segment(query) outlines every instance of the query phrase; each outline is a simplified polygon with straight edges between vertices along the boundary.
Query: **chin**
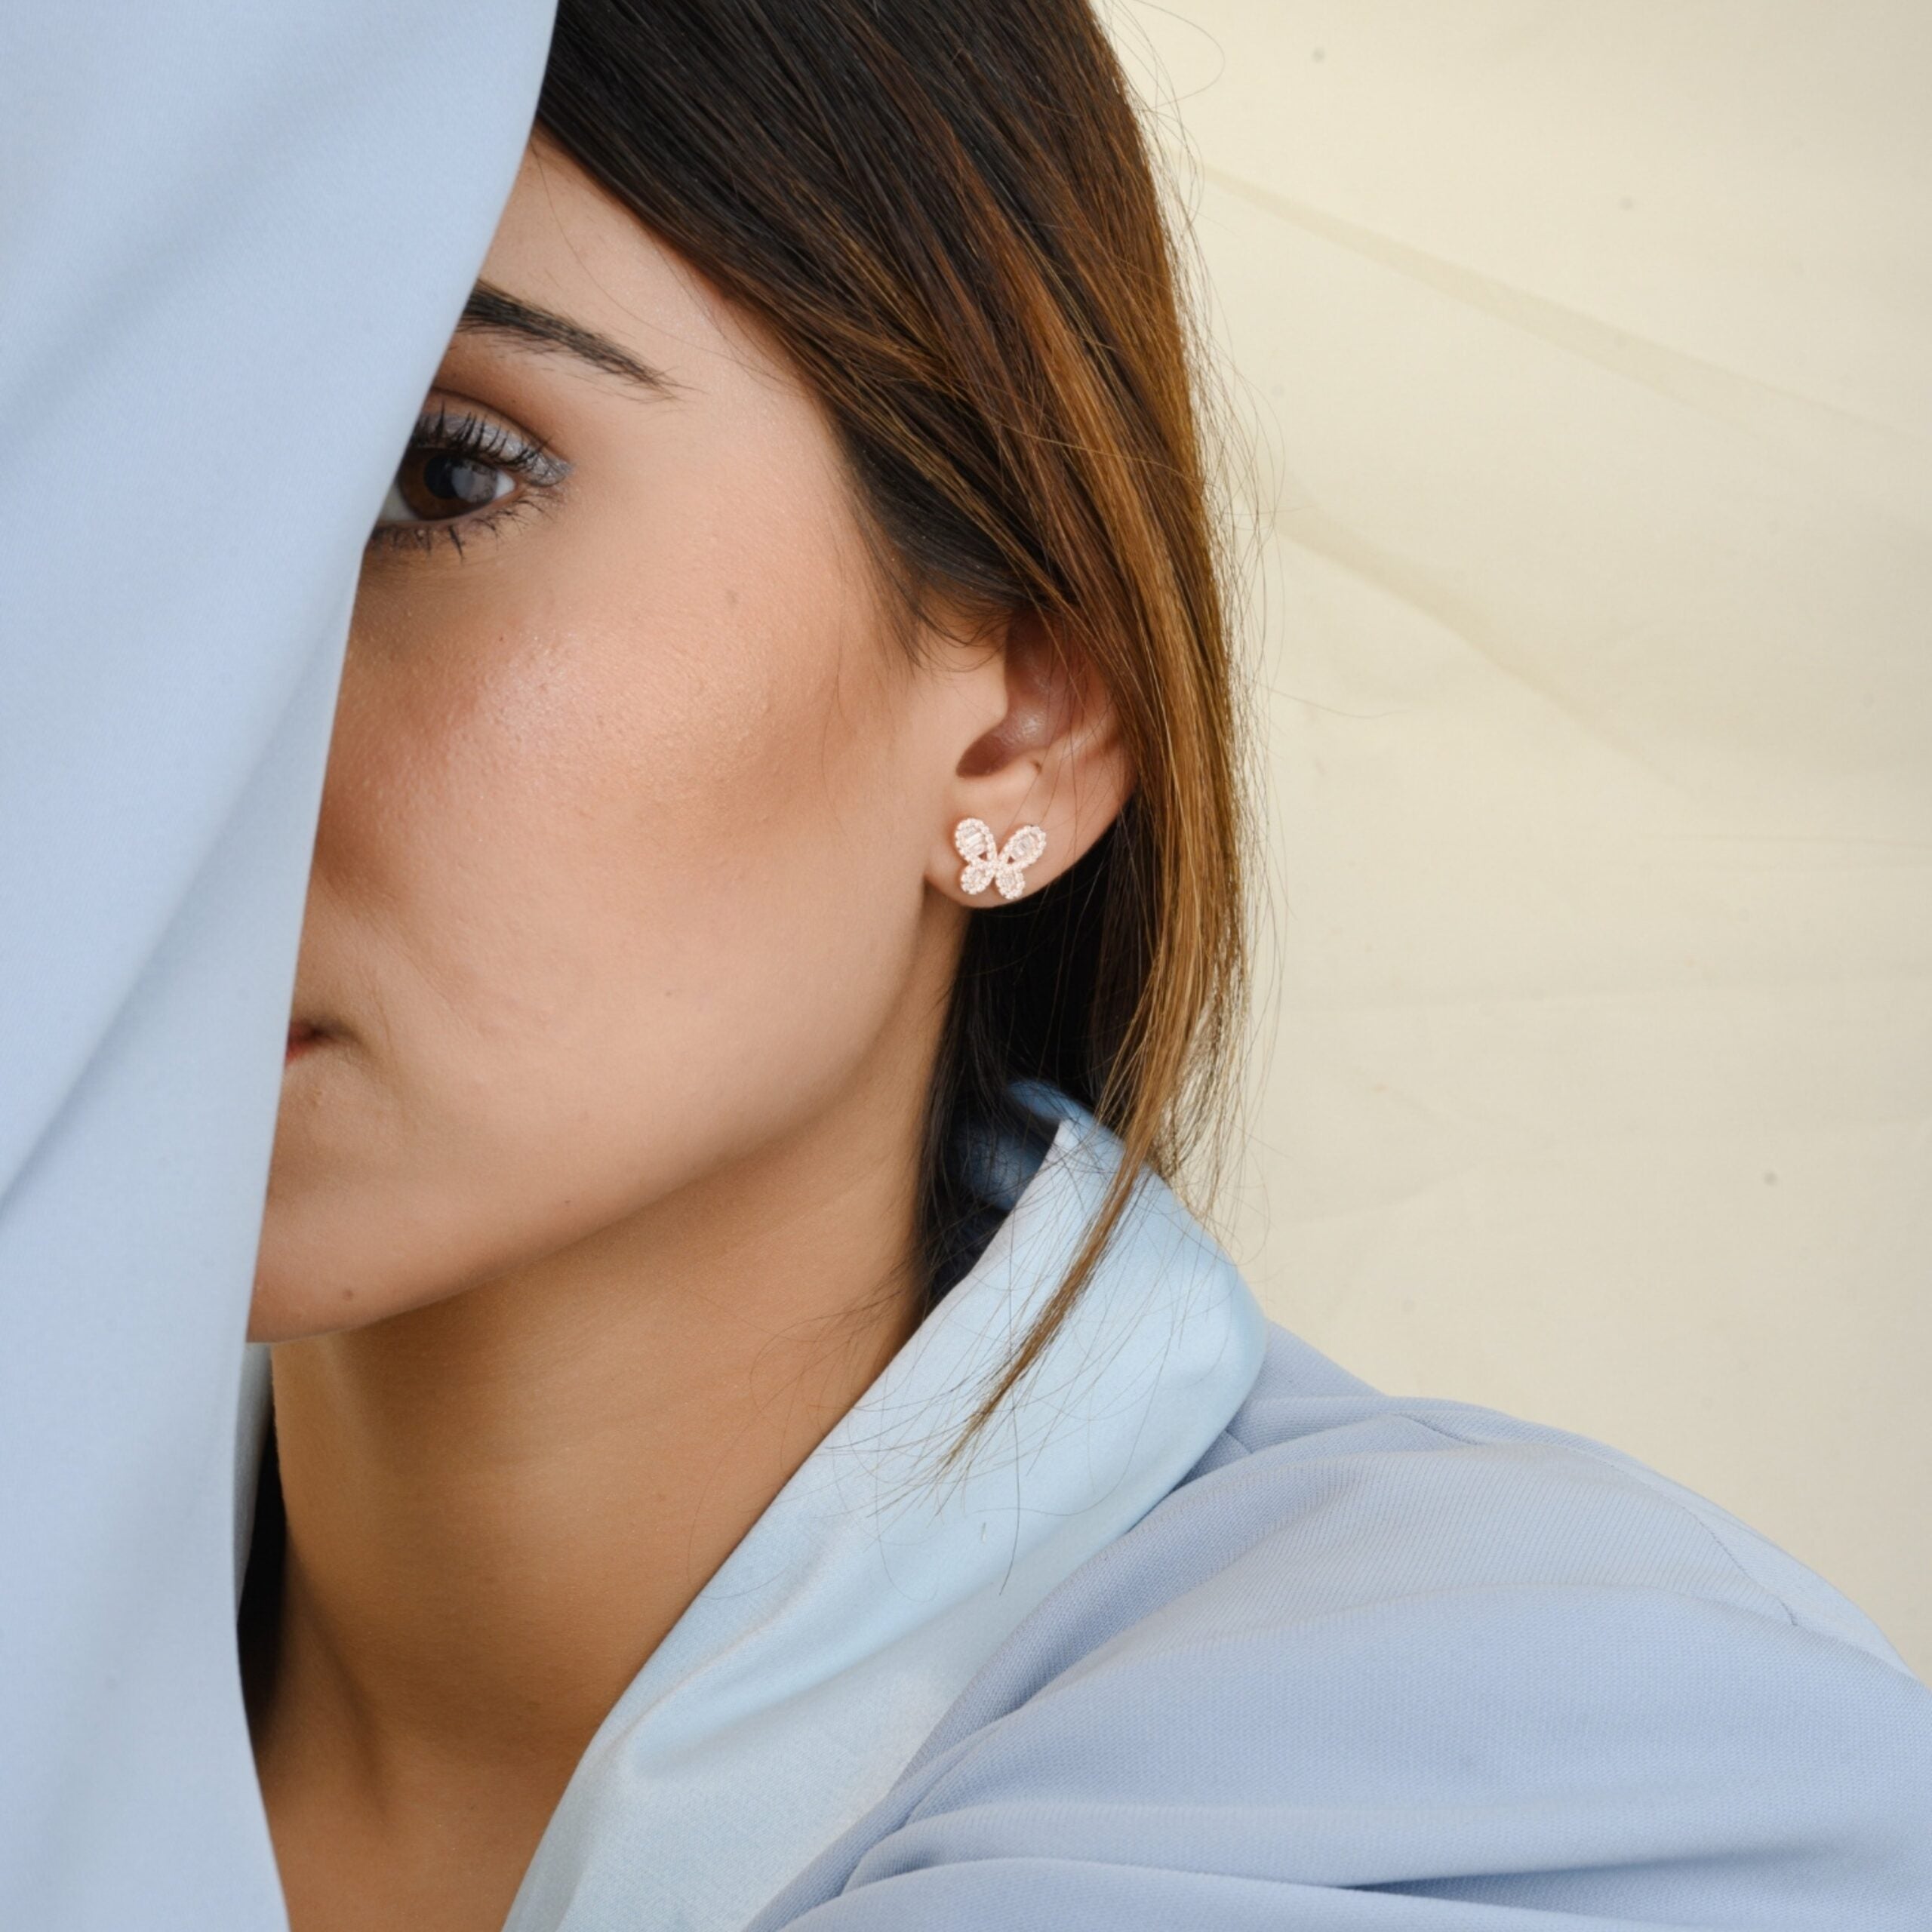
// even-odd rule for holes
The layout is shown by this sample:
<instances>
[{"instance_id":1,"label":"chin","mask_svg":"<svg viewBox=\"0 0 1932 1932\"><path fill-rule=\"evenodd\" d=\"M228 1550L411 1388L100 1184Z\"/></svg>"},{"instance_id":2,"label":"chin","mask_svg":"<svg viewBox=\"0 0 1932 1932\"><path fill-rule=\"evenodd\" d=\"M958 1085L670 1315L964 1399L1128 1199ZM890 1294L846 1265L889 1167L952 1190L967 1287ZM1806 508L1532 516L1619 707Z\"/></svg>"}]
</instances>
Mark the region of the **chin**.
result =
<instances>
[{"instance_id":1,"label":"chin","mask_svg":"<svg viewBox=\"0 0 1932 1932\"><path fill-rule=\"evenodd\" d=\"M328 1300L311 1291L288 1292L258 1278L251 1299L247 1332L248 1342L275 1344L297 1341L362 1327L386 1311L365 1311L353 1290L341 1291L338 1297Z\"/></svg>"},{"instance_id":2,"label":"chin","mask_svg":"<svg viewBox=\"0 0 1932 1932\"><path fill-rule=\"evenodd\" d=\"M456 1291L456 1285L443 1281L432 1285L365 1278L345 1260L342 1241L295 1241L276 1231L272 1215L265 1226L250 1308L246 1339L253 1343L282 1343L358 1329L443 1298Z\"/></svg>"}]
</instances>

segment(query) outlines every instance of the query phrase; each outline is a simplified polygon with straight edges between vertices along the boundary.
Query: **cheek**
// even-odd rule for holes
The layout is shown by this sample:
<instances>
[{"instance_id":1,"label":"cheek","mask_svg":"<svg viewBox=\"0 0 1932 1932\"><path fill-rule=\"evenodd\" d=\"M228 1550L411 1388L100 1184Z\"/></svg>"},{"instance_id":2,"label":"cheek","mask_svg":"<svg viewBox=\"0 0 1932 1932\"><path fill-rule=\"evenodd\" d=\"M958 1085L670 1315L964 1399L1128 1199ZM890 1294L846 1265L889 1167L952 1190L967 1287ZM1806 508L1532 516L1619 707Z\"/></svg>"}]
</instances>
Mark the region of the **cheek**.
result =
<instances>
[{"instance_id":1,"label":"cheek","mask_svg":"<svg viewBox=\"0 0 1932 1932\"><path fill-rule=\"evenodd\" d=\"M586 1057L692 1112L703 1084L721 1094L755 1069L792 1084L866 1021L911 932L918 909L918 866L903 867L897 899L868 862L864 842L894 785L890 756L897 741L889 691L860 651L843 649L835 612L820 602L810 625L749 594L666 605L661 587L643 664L630 625L576 630L559 650L578 686L568 706L546 706L540 740L527 725L534 709L521 689L499 695L500 715L521 714L514 749L499 758L481 746L466 789L489 789L471 822L490 827L478 866L524 896L515 958L498 957L468 977L469 996L582 1091Z\"/></svg>"},{"instance_id":2,"label":"cheek","mask_svg":"<svg viewBox=\"0 0 1932 1932\"><path fill-rule=\"evenodd\" d=\"M365 1037L307 1097L306 1132L331 1124L337 1148L309 1207L371 1237L368 1300L422 1299L588 1231L775 1135L830 1097L877 1035L909 974L919 925L927 813L913 808L905 678L852 571L822 543L738 544L668 532L655 568L610 568L623 550L594 531L541 582L478 586L467 623L451 586L436 624L359 625L331 754L310 915L317 954L339 945L346 1025ZM328 958L316 958L316 991L326 1006Z\"/></svg>"}]
</instances>

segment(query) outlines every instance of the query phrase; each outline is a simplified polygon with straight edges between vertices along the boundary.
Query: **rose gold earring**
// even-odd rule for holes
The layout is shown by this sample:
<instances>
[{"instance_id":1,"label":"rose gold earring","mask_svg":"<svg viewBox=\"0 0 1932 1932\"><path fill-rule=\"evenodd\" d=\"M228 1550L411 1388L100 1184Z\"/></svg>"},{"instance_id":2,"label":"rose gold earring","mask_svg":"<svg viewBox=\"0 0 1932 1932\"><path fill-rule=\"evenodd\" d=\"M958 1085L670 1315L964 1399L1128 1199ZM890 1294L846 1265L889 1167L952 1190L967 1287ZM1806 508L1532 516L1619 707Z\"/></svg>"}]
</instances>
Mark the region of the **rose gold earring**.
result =
<instances>
[{"instance_id":1,"label":"rose gold earring","mask_svg":"<svg viewBox=\"0 0 1932 1932\"><path fill-rule=\"evenodd\" d=\"M968 897L977 895L992 883L1005 900L1017 900L1026 890L1024 869L1043 856L1048 840L1042 828L1033 824L1023 825L1013 832L1002 848L996 842L989 824L977 817L968 817L959 823L952 835L955 849L966 862L959 876L960 889Z\"/></svg>"}]
</instances>

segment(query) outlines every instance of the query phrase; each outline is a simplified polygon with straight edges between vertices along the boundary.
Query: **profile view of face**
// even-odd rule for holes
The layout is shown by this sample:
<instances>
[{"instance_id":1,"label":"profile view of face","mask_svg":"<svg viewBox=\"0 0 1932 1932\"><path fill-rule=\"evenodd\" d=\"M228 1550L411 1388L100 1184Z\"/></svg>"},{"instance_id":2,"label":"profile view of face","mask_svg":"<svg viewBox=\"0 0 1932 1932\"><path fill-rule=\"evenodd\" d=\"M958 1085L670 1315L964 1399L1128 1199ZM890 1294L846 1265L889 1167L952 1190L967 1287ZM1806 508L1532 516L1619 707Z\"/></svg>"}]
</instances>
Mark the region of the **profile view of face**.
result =
<instances>
[{"instance_id":1,"label":"profile view of face","mask_svg":"<svg viewBox=\"0 0 1932 1932\"><path fill-rule=\"evenodd\" d=\"M962 809L1061 827L1038 767L973 752L1009 715L1000 651L961 632L909 653L900 617L881 592L832 430L814 398L758 329L564 156L537 146L527 156L481 275L485 300L449 347L363 568L321 805L250 1332L277 1341L366 1324L534 1266L774 1147L838 1099L902 1078L908 1041L931 1035L968 918L949 834ZM533 311L592 331L622 358L529 333Z\"/></svg>"}]
</instances>

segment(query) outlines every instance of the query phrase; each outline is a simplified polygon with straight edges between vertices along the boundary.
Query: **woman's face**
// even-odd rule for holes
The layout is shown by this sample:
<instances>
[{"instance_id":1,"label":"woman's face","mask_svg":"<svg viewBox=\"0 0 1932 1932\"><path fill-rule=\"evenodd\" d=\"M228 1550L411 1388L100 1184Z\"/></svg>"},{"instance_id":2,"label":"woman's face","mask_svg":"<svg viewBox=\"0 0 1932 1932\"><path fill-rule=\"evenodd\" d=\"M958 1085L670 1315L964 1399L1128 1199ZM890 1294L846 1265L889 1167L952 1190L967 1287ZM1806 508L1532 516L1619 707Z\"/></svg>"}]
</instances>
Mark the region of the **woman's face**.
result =
<instances>
[{"instance_id":1,"label":"woman's face","mask_svg":"<svg viewBox=\"0 0 1932 1932\"><path fill-rule=\"evenodd\" d=\"M291 1050L274 1152L251 1333L272 1340L362 1324L537 1261L788 1135L866 1073L914 1001L930 1009L948 982L967 912L949 889L962 761L1009 710L998 649L945 641L909 655L886 615L826 421L794 374L737 312L564 158L528 157L482 272L483 299L449 349L363 569L327 775L293 1010L320 1038Z\"/></svg>"}]
</instances>

